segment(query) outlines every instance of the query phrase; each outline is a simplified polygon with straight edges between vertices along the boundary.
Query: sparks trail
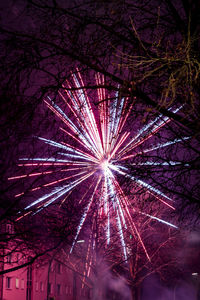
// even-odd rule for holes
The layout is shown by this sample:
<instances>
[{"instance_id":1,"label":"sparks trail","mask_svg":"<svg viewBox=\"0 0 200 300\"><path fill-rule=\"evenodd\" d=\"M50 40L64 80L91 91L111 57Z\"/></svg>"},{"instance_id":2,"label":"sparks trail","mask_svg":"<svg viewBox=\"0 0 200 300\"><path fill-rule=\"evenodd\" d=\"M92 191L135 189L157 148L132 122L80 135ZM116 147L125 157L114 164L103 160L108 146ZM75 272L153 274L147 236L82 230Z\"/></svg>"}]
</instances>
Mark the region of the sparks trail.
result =
<instances>
[{"instance_id":1,"label":"sparks trail","mask_svg":"<svg viewBox=\"0 0 200 300\"><path fill-rule=\"evenodd\" d=\"M137 147L143 145L143 152L146 153L160 148L167 147L182 141L181 139L176 139L172 141L157 144L145 149L143 144L158 132L164 125L171 121L168 117L164 117L160 114L143 127L131 138L131 132L124 130L132 108L126 98L119 99L117 92L114 101L106 100L106 91L102 88L105 79L98 74L96 76L96 85L102 87L97 89L98 103L98 113L94 111L91 101L85 89L81 75L78 71L77 74L72 74L73 84L66 82L60 95L73 116L75 121L70 118L68 113L61 109L49 96L45 102L47 106L64 124L64 128L59 127L70 139L71 141L75 140L78 146L74 146L65 142L58 142L46 138L38 137L42 142L52 147L59 149L59 158L53 157L21 158L22 163L19 166L31 167L36 166L45 167L49 166L53 168L62 166L64 169L52 171L46 171L10 177L9 180L24 178L34 177L43 175L60 174L61 178L56 180L51 180L47 183L31 189L32 192L47 187L55 186L50 191L26 206L18 219L20 219L30 214L37 213L51 204L59 200L61 204L66 201L69 195L77 187L84 183L88 185L88 190L81 199L77 199L77 205L84 204L84 209L71 249L72 252L83 226L94 205L97 209L95 213L101 218L106 218L105 235L108 244L111 243L111 231L115 230L118 232L125 259L127 259L127 252L125 232L127 228L131 231L133 236L137 237L149 261L150 257L143 241L137 225L132 217L133 213L138 213L169 226L177 228L176 226L168 222L157 217L138 210L134 205L137 201L136 197L132 202L125 194L116 177L121 176L126 177L134 183L135 187L142 187L146 193L152 195L164 206L174 210L172 199L161 191L142 180L129 174L129 170L125 165L132 158L141 152L137 151ZM139 163L141 167L146 164L154 166L154 162L150 161L145 163ZM175 165L180 163L171 161L169 165ZM21 193L14 196L17 197L21 196L25 193ZM172 112L175 113L181 108L177 108ZM159 166L163 168L164 164L157 164Z\"/></svg>"}]
</instances>

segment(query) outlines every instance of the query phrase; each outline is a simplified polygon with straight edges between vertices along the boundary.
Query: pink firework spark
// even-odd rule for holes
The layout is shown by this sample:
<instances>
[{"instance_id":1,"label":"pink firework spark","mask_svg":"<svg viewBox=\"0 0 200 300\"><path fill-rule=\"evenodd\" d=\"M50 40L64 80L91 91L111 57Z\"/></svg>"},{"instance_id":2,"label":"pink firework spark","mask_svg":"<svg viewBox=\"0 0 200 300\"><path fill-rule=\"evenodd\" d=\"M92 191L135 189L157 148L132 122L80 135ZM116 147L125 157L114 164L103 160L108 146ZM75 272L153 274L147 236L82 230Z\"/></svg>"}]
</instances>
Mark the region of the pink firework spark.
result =
<instances>
[{"instance_id":1,"label":"pink firework spark","mask_svg":"<svg viewBox=\"0 0 200 300\"><path fill-rule=\"evenodd\" d=\"M60 150L58 154L60 158L54 157L22 158L19 166L33 167L36 166L45 167L50 166L54 167L63 166L63 170L36 172L19 176L10 177L9 180L49 175L58 172L68 173L68 175L31 189L32 192L47 187L52 187L51 191L39 197L34 201L25 207L23 212L18 219L23 217L32 213L38 212L58 200L62 203L66 200L68 195L77 187L84 183L88 184L88 193L85 194L85 199L79 199L79 203L83 202L85 206L71 249L72 252L82 228L93 205L95 203L100 217L106 217L105 233L107 244L111 243L111 226L115 226L119 235L125 259L127 259L127 251L124 232L127 228L133 233L133 236L137 236L148 259L150 260L147 250L132 216L136 209L124 192L117 179L119 175L130 179L136 186L144 188L146 192L153 196L164 205L172 209L174 209L172 200L161 191L142 180L137 178L130 174L126 165L129 160L140 153L136 148L154 135L161 128L171 120L167 117L160 115L141 128L135 135L131 137L131 131L125 131L125 125L130 114L132 108L126 98L119 99L117 94L115 100L106 100L106 91L102 88L98 88L98 114L94 110L88 95L84 88L84 84L81 76L79 72L72 75L73 82L73 86L67 81L60 95L73 116L75 121L49 97L45 102L48 108L63 122L65 127L60 129L73 141L76 141L77 146L63 142L59 142L41 137L37 137L44 143ZM149 148L144 148L143 153L149 152L181 142L181 139L176 139L172 141L154 145ZM176 226L164 220L152 215L142 212L136 212L172 227L177 228ZM104 85L104 78L97 73L96 80L97 87ZM138 164L141 165L155 165L154 161ZM111 221L113 214L115 217L115 222ZM14 196L19 197L25 193L21 193ZM170 164L178 164L178 162L170 162ZM161 166L164 164L160 163L157 165ZM177 108L174 112L178 112ZM77 89L70 89L73 87Z\"/></svg>"}]
</instances>

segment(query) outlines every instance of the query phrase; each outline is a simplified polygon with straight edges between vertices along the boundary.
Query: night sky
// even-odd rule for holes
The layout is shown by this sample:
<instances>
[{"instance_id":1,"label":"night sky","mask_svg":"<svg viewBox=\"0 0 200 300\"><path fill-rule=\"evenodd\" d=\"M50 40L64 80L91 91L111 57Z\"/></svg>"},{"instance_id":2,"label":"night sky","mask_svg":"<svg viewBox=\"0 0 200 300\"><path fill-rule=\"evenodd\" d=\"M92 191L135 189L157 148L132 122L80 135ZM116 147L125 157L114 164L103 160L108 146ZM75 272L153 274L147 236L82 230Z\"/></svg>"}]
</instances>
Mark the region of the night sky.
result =
<instances>
[{"instance_id":1,"label":"night sky","mask_svg":"<svg viewBox=\"0 0 200 300\"><path fill-rule=\"evenodd\" d=\"M67 253L84 262L81 272L85 274L87 284L95 283L94 296L99 299L123 299L117 284L120 284L124 299L132 299L130 295L143 299L197 299L200 245L199 226L199 73L199 17L200 7L197 1L136 1L132 4L127 1L73 1L23 1L1 3L1 23L0 27L1 49L1 203L1 223L12 222L17 234L10 238L20 252L21 246L17 242L18 237L28 243L28 248L53 254L55 250L67 249ZM98 269L108 278L110 285L103 281L97 283L101 275ZM27 240L27 231L33 235L33 241ZM42 236L46 236L46 245Z\"/></svg>"}]
</instances>

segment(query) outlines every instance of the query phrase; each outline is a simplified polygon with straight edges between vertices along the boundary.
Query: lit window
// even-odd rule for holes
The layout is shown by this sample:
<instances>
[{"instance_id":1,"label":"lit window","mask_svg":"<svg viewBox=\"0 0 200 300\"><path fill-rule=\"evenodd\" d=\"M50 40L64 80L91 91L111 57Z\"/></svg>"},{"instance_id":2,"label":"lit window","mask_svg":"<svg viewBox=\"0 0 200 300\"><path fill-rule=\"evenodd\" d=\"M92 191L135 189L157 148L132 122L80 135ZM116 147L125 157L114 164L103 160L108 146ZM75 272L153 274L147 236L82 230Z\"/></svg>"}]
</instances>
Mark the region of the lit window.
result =
<instances>
[{"instance_id":1,"label":"lit window","mask_svg":"<svg viewBox=\"0 0 200 300\"><path fill-rule=\"evenodd\" d=\"M36 291L38 291L39 287L38 281L36 281L35 288Z\"/></svg>"},{"instance_id":2,"label":"lit window","mask_svg":"<svg viewBox=\"0 0 200 300\"><path fill-rule=\"evenodd\" d=\"M44 286L43 282L40 282L40 291L43 292L44 290Z\"/></svg>"},{"instance_id":3,"label":"lit window","mask_svg":"<svg viewBox=\"0 0 200 300\"><path fill-rule=\"evenodd\" d=\"M50 272L54 272L54 263L52 261L50 269L52 271Z\"/></svg>"},{"instance_id":4,"label":"lit window","mask_svg":"<svg viewBox=\"0 0 200 300\"><path fill-rule=\"evenodd\" d=\"M22 279L21 282L21 289L24 289L24 279Z\"/></svg>"},{"instance_id":5,"label":"lit window","mask_svg":"<svg viewBox=\"0 0 200 300\"><path fill-rule=\"evenodd\" d=\"M6 287L7 289L11 289L11 277L6 277Z\"/></svg>"},{"instance_id":6,"label":"lit window","mask_svg":"<svg viewBox=\"0 0 200 300\"><path fill-rule=\"evenodd\" d=\"M19 286L19 278L16 278L16 287L18 290Z\"/></svg>"}]
</instances>

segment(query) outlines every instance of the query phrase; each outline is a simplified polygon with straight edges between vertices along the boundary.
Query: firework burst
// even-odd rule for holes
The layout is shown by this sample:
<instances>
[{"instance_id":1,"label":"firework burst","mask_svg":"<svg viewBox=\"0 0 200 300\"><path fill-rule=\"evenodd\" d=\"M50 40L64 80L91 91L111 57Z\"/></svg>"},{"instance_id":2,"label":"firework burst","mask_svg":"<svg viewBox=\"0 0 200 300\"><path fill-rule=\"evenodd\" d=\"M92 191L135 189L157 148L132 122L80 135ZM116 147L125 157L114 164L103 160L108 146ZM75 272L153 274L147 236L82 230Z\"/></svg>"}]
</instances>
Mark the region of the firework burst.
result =
<instances>
[{"instance_id":1,"label":"firework burst","mask_svg":"<svg viewBox=\"0 0 200 300\"><path fill-rule=\"evenodd\" d=\"M51 180L45 184L32 188L31 192L37 191L47 187L52 189L26 206L18 219L30 214L37 213L55 202L64 203L75 188L84 185L88 187L86 193L77 200L77 204L84 204L84 210L74 238L71 250L72 251L77 241L82 228L95 203L96 211L100 218L106 218L105 233L107 244L111 243L111 231L116 229L119 235L125 259L127 259L127 252L125 234L126 229L138 238L147 257L150 261L149 255L136 224L132 216L135 212L172 227L176 228L176 226L154 215L147 214L143 211L138 211L123 190L117 178L125 177L132 181L136 187L142 187L146 193L154 196L164 206L174 210L172 199L150 184L130 174L128 164L134 166L132 159L141 152L137 149L153 136L165 125L170 122L170 118L159 115L132 135L132 129L129 131L125 129L132 107L126 98L120 99L117 93L114 100L106 99L106 91L102 88L97 88L98 100L98 113L94 108L85 89L80 72L72 75L73 83L66 82L60 95L68 109L61 109L49 96L45 101L47 106L64 124L62 130L70 142L61 142L41 137L37 137L40 141L58 150L56 156L31 158L21 158L19 166L44 168L49 166L54 169L11 177L8 180L41 176L50 176L56 172L60 174L60 179ZM142 149L143 154L181 142L181 138L167 142L153 145ZM137 164L143 167L144 165L153 166L157 165L163 167L164 163L157 163L152 161ZM96 79L97 86L104 86L104 78L97 73ZM179 163L171 161L169 165L175 165ZM23 196L23 192L14 196L16 197ZM178 109L172 111L176 113Z\"/></svg>"}]
</instances>

